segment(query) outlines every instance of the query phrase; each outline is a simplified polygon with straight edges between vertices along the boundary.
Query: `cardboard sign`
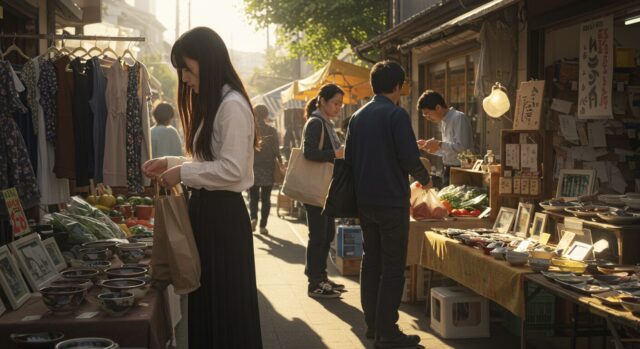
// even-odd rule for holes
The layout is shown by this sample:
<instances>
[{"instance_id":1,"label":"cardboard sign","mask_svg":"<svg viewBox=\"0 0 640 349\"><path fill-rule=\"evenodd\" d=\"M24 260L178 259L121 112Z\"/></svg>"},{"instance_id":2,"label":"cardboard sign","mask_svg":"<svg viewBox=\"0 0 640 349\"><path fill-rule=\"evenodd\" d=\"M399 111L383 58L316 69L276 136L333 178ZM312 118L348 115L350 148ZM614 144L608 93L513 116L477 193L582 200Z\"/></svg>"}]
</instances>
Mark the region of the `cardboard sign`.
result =
<instances>
[{"instance_id":1,"label":"cardboard sign","mask_svg":"<svg viewBox=\"0 0 640 349\"><path fill-rule=\"evenodd\" d=\"M579 79L577 114L579 119L613 119L612 111L613 65L613 52L614 48L613 37L613 15L580 24Z\"/></svg>"},{"instance_id":2,"label":"cardboard sign","mask_svg":"<svg viewBox=\"0 0 640 349\"><path fill-rule=\"evenodd\" d=\"M513 188L512 178L504 177L500 177L499 182L499 194L512 194L512 186Z\"/></svg>"},{"instance_id":3,"label":"cardboard sign","mask_svg":"<svg viewBox=\"0 0 640 349\"><path fill-rule=\"evenodd\" d=\"M542 245L546 245L548 242L551 236L551 234L547 233L541 233L538 242Z\"/></svg>"},{"instance_id":4,"label":"cardboard sign","mask_svg":"<svg viewBox=\"0 0 640 349\"><path fill-rule=\"evenodd\" d=\"M544 93L545 80L534 80L534 81L521 82L517 95L513 127L514 130L539 130L541 126L542 104Z\"/></svg>"},{"instance_id":5,"label":"cardboard sign","mask_svg":"<svg viewBox=\"0 0 640 349\"><path fill-rule=\"evenodd\" d=\"M28 221L25 215L17 192L15 188L11 188L2 191L6 206L9 214L10 220L13 230L13 234L14 238L21 236L30 232Z\"/></svg>"}]
</instances>

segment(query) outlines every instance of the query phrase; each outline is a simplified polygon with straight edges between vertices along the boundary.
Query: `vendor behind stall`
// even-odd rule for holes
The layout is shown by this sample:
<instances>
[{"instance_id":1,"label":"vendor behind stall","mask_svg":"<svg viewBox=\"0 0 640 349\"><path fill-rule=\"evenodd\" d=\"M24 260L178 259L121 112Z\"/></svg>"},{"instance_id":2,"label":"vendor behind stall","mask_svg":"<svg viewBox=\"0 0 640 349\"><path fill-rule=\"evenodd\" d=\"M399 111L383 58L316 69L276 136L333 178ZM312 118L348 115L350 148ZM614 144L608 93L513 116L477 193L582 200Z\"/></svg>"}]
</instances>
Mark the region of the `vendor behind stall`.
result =
<instances>
[{"instance_id":1,"label":"vendor behind stall","mask_svg":"<svg viewBox=\"0 0 640 349\"><path fill-rule=\"evenodd\" d=\"M457 155L465 150L473 148L473 136L470 119L463 113L452 107L448 107L442 95L437 92L431 90L427 90L420 96L417 106L425 118L435 124L440 124L442 140L438 140L433 138L428 140L418 140L418 144L419 148L428 152L441 156L444 164L443 179L442 185L446 187L449 183L449 167L459 167L461 162L457 159Z\"/></svg>"}]
</instances>

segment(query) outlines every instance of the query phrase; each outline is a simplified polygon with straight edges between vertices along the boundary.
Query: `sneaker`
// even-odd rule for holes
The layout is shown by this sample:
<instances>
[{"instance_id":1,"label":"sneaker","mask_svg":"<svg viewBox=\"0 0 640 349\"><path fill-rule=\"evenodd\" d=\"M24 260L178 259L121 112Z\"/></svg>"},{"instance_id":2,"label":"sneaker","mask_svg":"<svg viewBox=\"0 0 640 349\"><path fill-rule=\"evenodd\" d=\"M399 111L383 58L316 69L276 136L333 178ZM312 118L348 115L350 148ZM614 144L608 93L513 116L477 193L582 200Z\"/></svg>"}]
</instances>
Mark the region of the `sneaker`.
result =
<instances>
[{"instance_id":1,"label":"sneaker","mask_svg":"<svg viewBox=\"0 0 640 349\"><path fill-rule=\"evenodd\" d=\"M257 219L252 219L251 222L251 227L253 233L256 229L257 223Z\"/></svg>"},{"instance_id":2,"label":"sneaker","mask_svg":"<svg viewBox=\"0 0 640 349\"><path fill-rule=\"evenodd\" d=\"M323 298L327 299L332 298L339 298L341 293L332 289L331 285L325 282L321 282L314 287L310 287L308 292L308 296L314 298Z\"/></svg>"},{"instance_id":3,"label":"sneaker","mask_svg":"<svg viewBox=\"0 0 640 349\"><path fill-rule=\"evenodd\" d=\"M378 337L375 342L375 348L379 349L398 348L415 348L419 345L420 341L420 337L416 335L408 335L401 333L394 337Z\"/></svg>"},{"instance_id":4,"label":"sneaker","mask_svg":"<svg viewBox=\"0 0 640 349\"><path fill-rule=\"evenodd\" d=\"M333 290L341 292L345 290L345 285L341 284L338 284L327 278L323 281L327 283L332 287Z\"/></svg>"},{"instance_id":5,"label":"sneaker","mask_svg":"<svg viewBox=\"0 0 640 349\"><path fill-rule=\"evenodd\" d=\"M265 227L261 227L259 231L261 233L259 234L268 235L269 233L269 232L267 228Z\"/></svg>"}]
</instances>

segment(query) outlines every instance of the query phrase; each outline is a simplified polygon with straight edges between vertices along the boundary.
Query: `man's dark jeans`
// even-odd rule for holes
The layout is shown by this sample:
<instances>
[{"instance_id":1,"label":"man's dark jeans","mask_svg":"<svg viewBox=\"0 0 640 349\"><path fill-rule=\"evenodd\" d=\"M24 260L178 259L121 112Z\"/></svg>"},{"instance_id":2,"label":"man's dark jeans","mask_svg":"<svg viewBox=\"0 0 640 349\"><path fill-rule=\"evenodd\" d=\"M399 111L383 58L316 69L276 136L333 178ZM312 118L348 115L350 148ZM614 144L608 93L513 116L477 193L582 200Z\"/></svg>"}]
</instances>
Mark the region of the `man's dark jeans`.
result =
<instances>
[{"instance_id":1,"label":"man's dark jeans","mask_svg":"<svg viewBox=\"0 0 640 349\"><path fill-rule=\"evenodd\" d=\"M266 227L269 214L271 206L271 193L273 186L254 186L249 189L250 199L250 218L253 220L257 220L258 212L258 202L261 201L261 210L260 225L261 229Z\"/></svg>"},{"instance_id":2,"label":"man's dark jeans","mask_svg":"<svg viewBox=\"0 0 640 349\"><path fill-rule=\"evenodd\" d=\"M333 218L321 215L322 208L320 207L305 204L307 215L307 223L309 230L309 240L306 253L306 259L305 274L308 278L309 283L311 287L315 287L317 284L326 279L327 258L330 250L330 245L334 238L335 234L335 223Z\"/></svg>"},{"instance_id":3,"label":"man's dark jeans","mask_svg":"<svg viewBox=\"0 0 640 349\"><path fill-rule=\"evenodd\" d=\"M375 329L378 337L393 337L399 334L399 330L396 324L399 318L398 311L402 296L405 281L404 274L406 261L409 225L409 208L383 208L359 208L359 215L364 241L364 252L361 269L361 301L367 326L371 329Z\"/></svg>"}]
</instances>

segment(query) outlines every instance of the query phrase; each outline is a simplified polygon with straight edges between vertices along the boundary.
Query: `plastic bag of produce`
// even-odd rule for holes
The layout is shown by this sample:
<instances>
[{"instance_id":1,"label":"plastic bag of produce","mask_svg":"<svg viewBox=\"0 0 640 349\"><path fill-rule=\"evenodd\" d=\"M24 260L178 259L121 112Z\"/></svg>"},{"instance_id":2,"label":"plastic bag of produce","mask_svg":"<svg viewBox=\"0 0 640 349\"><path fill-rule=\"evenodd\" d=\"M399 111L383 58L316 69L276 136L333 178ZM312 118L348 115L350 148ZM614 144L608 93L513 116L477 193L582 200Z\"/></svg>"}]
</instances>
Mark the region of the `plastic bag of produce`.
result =
<instances>
[{"instance_id":1,"label":"plastic bag of produce","mask_svg":"<svg viewBox=\"0 0 640 349\"><path fill-rule=\"evenodd\" d=\"M81 244L86 242L95 241L97 240L96 236L90 231L82 224L72 217L61 213L52 213L52 219L51 223L55 226L69 233L69 238L68 242L71 244Z\"/></svg>"},{"instance_id":2,"label":"plastic bag of produce","mask_svg":"<svg viewBox=\"0 0 640 349\"><path fill-rule=\"evenodd\" d=\"M411 208L410 212L412 217L416 220L433 219L441 219L448 216L448 211L438 198L434 189L425 190L421 188L414 188L413 184L411 190L412 188Z\"/></svg>"},{"instance_id":3,"label":"plastic bag of produce","mask_svg":"<svg viewBox=\"0 0 640 349\"><path fill-rule=\"evenodd\" d=\"M115 222L112 221L107 215L97 208L91 205L79 196L75 196L70 199L68 208L67 210L72 214L79 216L91 217L96 219L102 222L111 232L112 237L121 238L125 238L125 235Z\"/></svg>"},{"instance_id":4,"label":"plastic bag of produce","mask_svg":"<svg viewBox=\"0 0 640 349\"><path fill-rule=\"evenodd\" d=\"M86 229L94 235L97 239L102 240L106 239L119 238L119 235L115 235L107 226L104 222L95 218L85 216L73 215L71 216L82 224Z\"/></svg>"}]
</instances>

